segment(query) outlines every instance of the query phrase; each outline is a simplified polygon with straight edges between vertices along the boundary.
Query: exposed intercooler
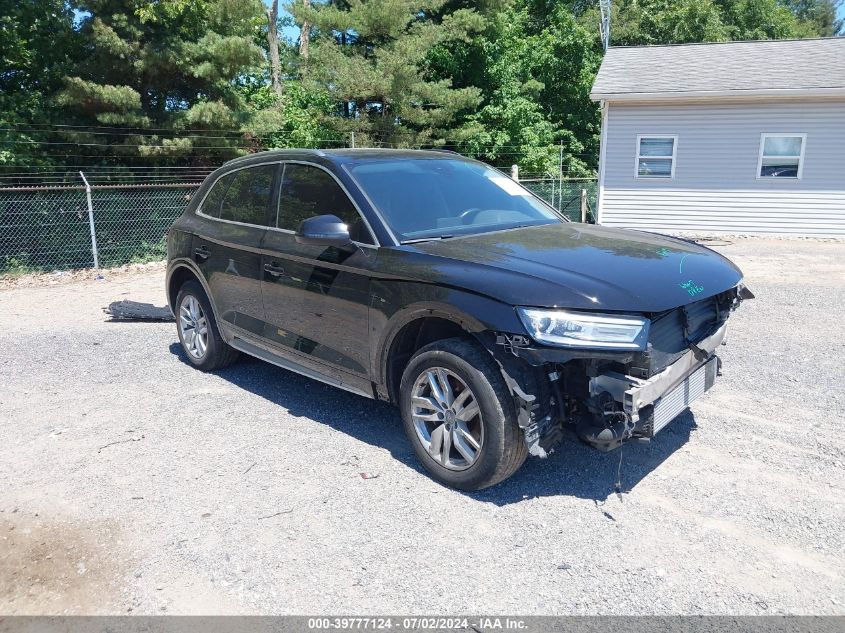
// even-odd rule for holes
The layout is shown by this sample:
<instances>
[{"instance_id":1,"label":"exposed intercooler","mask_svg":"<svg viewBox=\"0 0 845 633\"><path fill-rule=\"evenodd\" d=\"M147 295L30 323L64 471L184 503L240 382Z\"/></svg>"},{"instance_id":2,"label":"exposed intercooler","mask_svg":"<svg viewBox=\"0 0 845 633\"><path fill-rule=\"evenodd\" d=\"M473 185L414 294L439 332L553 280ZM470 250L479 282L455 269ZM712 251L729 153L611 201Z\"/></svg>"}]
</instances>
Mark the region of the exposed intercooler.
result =
<instances>
[{"instance_id":1,"label":"exposed intercooler","mask_svg":"<svg viewBox=\"0 0 845 633\"><path fill-rule=\"evenodd\" d=\"M630 365L606 370L589 380L589 404L592 416L579 423L578 431L580 436L598 449L611 450L630 437L652 437L713 385L721 363L714 352L725 339L727 326L726 321L739 296L737 289L726 292L652 317L647 350L635 356Z\"/></svg>"}]
</instances>

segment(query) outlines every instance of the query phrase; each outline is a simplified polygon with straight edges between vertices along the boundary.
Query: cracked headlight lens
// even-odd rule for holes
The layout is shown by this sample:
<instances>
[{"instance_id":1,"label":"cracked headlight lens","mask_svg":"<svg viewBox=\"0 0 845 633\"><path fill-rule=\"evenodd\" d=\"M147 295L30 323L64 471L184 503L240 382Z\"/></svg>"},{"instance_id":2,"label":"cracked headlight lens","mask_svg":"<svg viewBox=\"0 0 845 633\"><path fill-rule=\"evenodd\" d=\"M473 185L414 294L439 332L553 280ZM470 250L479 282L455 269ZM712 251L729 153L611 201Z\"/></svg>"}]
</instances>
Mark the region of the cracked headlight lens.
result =
<instances>
[{"instance_id":1,"label":"cracked headlight lens","mask_svg":"<svg viewBox=\"0 0 845 633\"><path fill-rule=\"evenodd\" d=\"M633 350L645 350L648 337L649 320L643 317L631 316L614 316L602 314L573 312L562 310L536 309L518 307L517 311L529 334L538 342L564 347Z\"/></svg>"}]
</instances>

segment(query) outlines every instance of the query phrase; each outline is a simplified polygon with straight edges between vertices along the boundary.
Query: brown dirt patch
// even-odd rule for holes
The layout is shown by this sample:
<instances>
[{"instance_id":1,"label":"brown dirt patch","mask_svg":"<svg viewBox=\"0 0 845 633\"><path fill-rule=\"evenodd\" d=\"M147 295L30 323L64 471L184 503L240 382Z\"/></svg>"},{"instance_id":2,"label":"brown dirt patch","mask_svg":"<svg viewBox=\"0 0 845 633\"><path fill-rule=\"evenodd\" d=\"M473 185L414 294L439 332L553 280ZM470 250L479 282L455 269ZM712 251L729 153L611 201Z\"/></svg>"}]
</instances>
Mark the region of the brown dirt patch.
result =
<instances>
[{"instance_id":1,"label":"brown dirt patch","mask_svg":"<svg viewBox=\"0 0 845 633\"><path fill-rule=\"evenodd\" d=\"M57 521L34 515L6 512L0 522L0 612L9 615L40 614L89 614L115 612L120 595L120 587L127 561L120 561L114 553L120 544L120 531L116 526L105 522L80 525L70 521Z\"/></svg>"}]
</instances>

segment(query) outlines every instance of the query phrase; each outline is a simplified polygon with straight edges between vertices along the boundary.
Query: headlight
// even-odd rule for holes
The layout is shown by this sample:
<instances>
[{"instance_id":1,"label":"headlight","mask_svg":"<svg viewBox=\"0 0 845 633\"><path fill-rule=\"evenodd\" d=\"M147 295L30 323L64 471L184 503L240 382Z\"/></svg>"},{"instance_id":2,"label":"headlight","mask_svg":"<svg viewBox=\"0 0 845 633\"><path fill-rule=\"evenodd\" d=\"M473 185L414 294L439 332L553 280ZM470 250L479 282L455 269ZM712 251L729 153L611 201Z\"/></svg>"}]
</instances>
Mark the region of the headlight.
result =
<instances>
[{"instance_id":1,"label":"headlight","mask_svg":"<svg viewBox=\"0 0 845 633\"><path fill-rule=\"evenodd\" d=\"M529 334L538 342L565 347L637 350L645 350L648 337L649 320L641 317L631 316L616 316L555 310L527 308L517 308L518 313Z\"/></svg>"}]
</instances>

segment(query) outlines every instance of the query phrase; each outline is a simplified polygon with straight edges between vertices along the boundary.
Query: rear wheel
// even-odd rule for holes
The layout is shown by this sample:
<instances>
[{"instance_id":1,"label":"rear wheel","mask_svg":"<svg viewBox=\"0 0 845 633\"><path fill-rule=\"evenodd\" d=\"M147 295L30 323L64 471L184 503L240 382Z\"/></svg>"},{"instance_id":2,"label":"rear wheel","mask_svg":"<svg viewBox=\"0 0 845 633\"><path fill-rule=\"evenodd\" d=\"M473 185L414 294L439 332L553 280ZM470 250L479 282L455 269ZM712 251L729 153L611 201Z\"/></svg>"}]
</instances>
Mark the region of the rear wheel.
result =
<instances>
[{"instance_id":1,"label":"rear wheel","mask_svg":"<svg viewBox=\"0 0 845 633\"><path fill-rule=\"evenodd\" d=\"M516 419L513 402L501 374L488 353L472 341L460 337L435 342L419 350L410 361L403 375L400 387L400 405L405 429L419 460L434 478L445 485L465 490L476 490L496 484L513 474L526 459L527 449Z\"/></svg>"},{"instance_id":2,"label":"rear wheel","mask_svg":"<svg viewBox=\"0 0 845 633\"><path fill-rule=\"evenodd\" d=\"M197 281L188 281L180 288L176 302L176 315L177 329L181 345L190 363L199 369L206 371L223 368L238 358L238 351L226 344L219 332L209 300L202 287Z\"/></svg>"}]
</instances>

